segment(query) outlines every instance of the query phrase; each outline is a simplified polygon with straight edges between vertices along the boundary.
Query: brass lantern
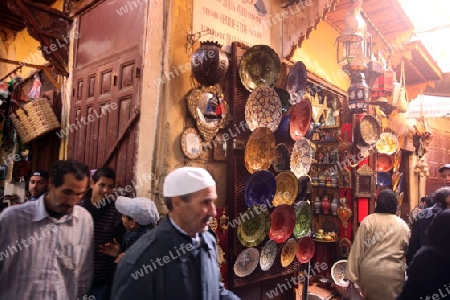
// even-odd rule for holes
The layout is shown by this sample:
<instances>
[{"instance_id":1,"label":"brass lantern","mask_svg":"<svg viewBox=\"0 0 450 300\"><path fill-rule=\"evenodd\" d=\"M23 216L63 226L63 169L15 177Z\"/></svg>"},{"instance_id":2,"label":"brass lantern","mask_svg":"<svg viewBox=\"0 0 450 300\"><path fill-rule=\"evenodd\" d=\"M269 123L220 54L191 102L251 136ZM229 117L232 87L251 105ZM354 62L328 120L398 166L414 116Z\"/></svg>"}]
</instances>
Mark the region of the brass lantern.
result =
<instances>
[{"instance_id":1,"label":"brass lantern","mask_svg":"<svg viewBox=\"0 0 450 300\"><path fill-rule=\"evenodd\" d=\"M369 99L369 88L365 80L364 73L360 72L352 72L350 76L351 76L351 83L347 93L348 95L348 105L351 113L357 114L364 113L368 111Z\"/></svg>"}]
</instances>

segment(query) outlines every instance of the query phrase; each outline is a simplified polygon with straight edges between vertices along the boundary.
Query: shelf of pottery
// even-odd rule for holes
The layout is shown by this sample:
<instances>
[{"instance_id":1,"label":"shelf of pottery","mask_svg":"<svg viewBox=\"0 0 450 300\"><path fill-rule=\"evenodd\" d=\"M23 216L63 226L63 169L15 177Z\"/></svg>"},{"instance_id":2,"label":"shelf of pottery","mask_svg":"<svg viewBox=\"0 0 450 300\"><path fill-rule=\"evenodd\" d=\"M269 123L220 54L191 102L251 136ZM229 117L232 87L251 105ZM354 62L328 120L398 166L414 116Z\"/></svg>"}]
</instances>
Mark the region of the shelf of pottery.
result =
<instances>
[{"instance_id":1,"label":"shelf of pottery","mask_svg":"<svg viewBox=\"0 0 450 300\"><path fill-rule=\"evenodd\" d=\"M339 200L339 189L340 185L339 170L338 166L340 155L338 138L339 132L339 126L326 127L321 126L315 128L311 140L311 156L312 160L310 173L311 181L311 208L314 213L313 232L313 236L314 240L335 241L338 239L339 226L338 209L340 205ZM341 180L341 184L345 184L345 180Z\"/></svg>"}]
</instances>

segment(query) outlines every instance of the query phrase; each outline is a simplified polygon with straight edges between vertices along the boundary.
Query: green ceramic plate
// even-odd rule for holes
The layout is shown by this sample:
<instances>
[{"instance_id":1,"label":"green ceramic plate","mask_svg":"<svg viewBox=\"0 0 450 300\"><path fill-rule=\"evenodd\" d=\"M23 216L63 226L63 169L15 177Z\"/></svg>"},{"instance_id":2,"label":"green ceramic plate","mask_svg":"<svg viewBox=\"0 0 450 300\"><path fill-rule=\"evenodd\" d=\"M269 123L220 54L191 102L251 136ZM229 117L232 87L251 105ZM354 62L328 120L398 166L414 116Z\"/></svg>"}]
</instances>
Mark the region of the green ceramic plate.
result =
<instances>
[{"instance_id":1,"label":"green ceramic plate","mask_svg":"<svg viewBox=\"0 0 450 300\"><path fill-rule=\"evenodd\" d=\"M306 235L310 232L311 222L311 216L312 214L310 206L307 201L302 201L297 205L295 209L296 221L294 228L293 233L296 238L300 238Z\"/></svg>"},{"instance_id":2,"label":"green ceramic plate","mask_svg":"<svg viewBox=\"0 0 450 300\"><path fill-rule=\"evenodd\" d=\"M270 228L270 216L266 206L264 212L257 204L247 210L241 215L239 217L242 222L237 229L237 235L239 240L243 246L248 247L254 247L260 244L264 240L267 235Z\"/></svg>"}]
</instances>

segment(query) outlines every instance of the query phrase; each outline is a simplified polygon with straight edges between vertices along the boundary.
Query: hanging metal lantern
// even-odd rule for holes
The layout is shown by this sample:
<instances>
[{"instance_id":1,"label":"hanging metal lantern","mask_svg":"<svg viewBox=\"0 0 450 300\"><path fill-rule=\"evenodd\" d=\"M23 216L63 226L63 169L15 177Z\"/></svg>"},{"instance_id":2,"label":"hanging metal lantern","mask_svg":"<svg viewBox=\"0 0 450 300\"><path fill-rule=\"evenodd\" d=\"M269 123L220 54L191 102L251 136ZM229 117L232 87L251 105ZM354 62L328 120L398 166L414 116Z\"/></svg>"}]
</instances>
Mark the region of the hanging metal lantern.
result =
<instances>
[{"instance_id":1,"label":"hanging metal lantern","mask_svg":"<svg viewBox=\"0 0 450 300\"><path fill-rule=\"evenodd\" d=\"M337 62L346 69L353 71L363 71L367 69L367 65L372 56L372 39L371 35L367 30L367 25L361 14L362 4L363 0L352 1L352 2L344 18L345 28L341 35L337 37L336 41L337 47Z\"/></svg>"},{"instance_id":2,"label":"hanging metal lantern","mask_svg":"<svg viewBox=\"0 0 450 300\"><path fill-rule=\"evenodd\" d=\"M394 82L396 82L396 73L390 68L384 70L383 74L376 79L372 86L372 90L371 97L374 98L383 97L387 97L391 96L394 88Z\"/></svg>"},{"instance_id":3,"label":"hanging metal lantern","mask_svg":"<svg viewBox=\"0 0 450 300\"><path fill-rule=\"evenodd\" d=\"M364 113L368 111L369 99L369 88L365 80L364 73L359 72L355 72L351 74L351 83L347 93L348 93L348 105L351 113L355 114Z\"/></svg>"}]
</instances>

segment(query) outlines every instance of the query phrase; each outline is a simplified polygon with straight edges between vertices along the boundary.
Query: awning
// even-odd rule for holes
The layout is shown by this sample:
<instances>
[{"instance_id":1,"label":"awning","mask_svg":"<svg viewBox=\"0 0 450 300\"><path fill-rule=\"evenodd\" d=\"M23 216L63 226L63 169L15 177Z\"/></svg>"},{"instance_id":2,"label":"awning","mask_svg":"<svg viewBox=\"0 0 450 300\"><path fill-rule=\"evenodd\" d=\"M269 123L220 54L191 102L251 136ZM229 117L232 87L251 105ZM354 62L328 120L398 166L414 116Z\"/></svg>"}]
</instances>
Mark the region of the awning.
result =
<instances>
[{"instance_id":1,"label":"awning","mask_svg":"<svg viewBox=\"0 0 450 300\"><path fill-rule=\"evenodd\" d=\"M410 102L406 114L406 118L418 118L421 116L428 118L450 117L450 97L443 97L427 95L419 95L418 97Z\"/></svg>"}]
</instances>

